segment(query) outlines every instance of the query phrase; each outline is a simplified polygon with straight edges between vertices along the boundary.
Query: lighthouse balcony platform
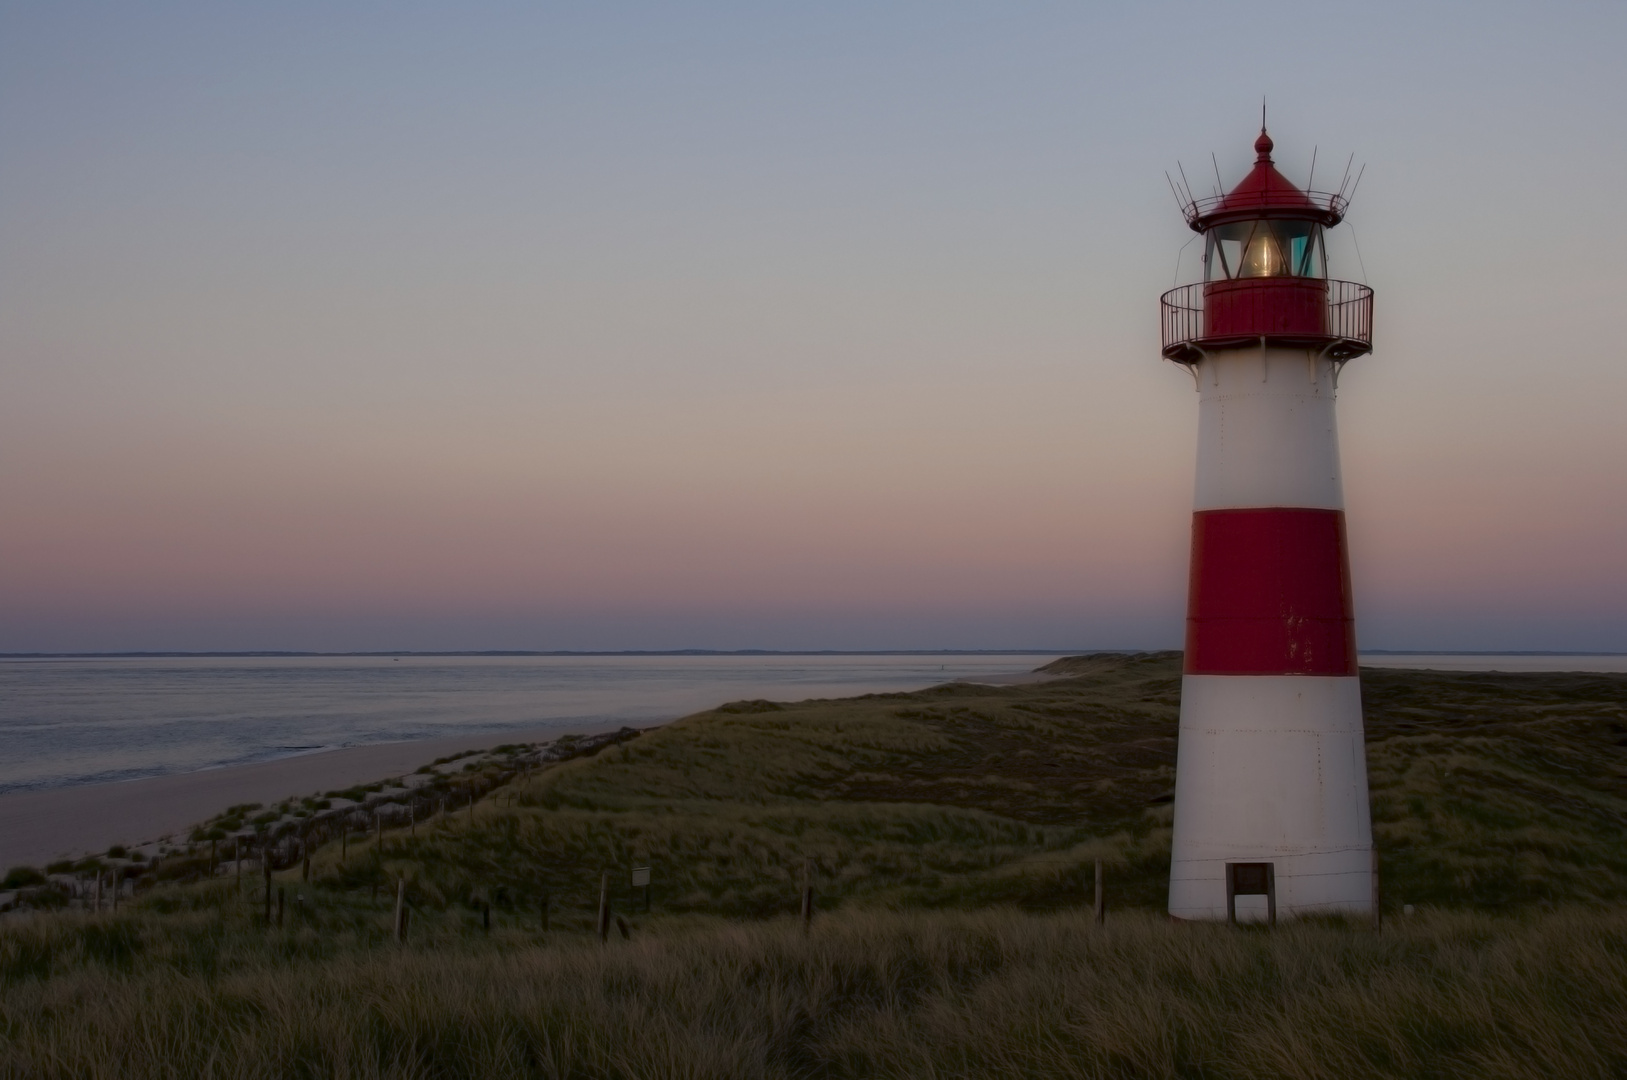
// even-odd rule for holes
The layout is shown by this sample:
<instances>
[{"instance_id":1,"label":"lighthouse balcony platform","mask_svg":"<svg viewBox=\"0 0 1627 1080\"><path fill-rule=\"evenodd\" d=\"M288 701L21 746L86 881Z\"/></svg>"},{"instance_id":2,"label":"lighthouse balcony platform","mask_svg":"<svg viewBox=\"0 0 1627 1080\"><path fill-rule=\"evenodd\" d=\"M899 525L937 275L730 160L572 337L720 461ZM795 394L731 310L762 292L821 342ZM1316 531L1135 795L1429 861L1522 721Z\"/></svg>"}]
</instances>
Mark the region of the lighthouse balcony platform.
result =
<instances>
[{"instance_id":1,"label":"lighthouse balcony platform","mask_svg":"<svg viewBox=\"0 0 1627 1080\"><path fill-rule=\"evenodd\" d=\"M1344 361L1371 351L1373 289L1360 283L1322 278L1280 276L1230 279L1196 283L1170 290L1161 297L1162 356L1184 364L1196 364L1212 351L1263 344L1284 347L1316 349L1331 360Z\"/></svg>"}]
</instances>

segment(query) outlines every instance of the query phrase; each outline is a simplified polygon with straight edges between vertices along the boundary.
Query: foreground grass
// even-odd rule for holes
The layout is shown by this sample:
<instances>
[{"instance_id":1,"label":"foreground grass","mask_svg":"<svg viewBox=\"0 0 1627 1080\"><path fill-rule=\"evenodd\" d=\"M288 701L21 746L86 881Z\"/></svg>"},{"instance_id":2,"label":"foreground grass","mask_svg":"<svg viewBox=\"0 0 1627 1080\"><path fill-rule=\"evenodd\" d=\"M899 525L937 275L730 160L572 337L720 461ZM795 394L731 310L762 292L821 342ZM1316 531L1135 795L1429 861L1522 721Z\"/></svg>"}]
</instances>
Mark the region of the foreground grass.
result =
<instances>
[{"instance_id":1,"label":"foreground grass","mask_svg":"<svg viewBox=\"0 0 1627 1080\"><path fill-rule=\"evenodd\" d=\"M0 1076L11 1077L922 1077L1603 1077L1627 1074L1627 915L1577 909L1530 918L1427 912L1375 934L1333 923L1300 923L1271 933L1169 923L1146 913L1117 917L1099 929L1078 913L1030 914L1002 909L973 913L846 913L822 919L806 938L791 920L730 924L676 920L629 943L546 942L514 933L452 947L377 950L296 932L249 935L224 931L213 915L47 918L0 936Z\"/></svg>"}]
</instances>

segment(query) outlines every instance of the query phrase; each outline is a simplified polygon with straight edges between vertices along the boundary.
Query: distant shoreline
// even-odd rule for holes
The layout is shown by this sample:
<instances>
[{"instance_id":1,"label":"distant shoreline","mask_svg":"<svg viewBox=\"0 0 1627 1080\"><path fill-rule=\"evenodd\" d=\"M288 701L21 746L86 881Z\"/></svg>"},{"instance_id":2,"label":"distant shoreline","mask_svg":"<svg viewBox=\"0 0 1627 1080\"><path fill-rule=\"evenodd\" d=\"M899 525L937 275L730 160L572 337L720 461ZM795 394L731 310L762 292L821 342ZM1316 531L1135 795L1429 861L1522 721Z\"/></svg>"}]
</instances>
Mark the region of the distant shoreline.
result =
<instances>
[{"instance_id":1,"label":"distant shoreline","mask_svg":"<svg viewBox=\"0 0 1627 1080\"><path fill-rule=\"evenodd\" d=\"M566 734L591 735L627 726L623 720L606 720L598 723L570 724L356 746L287 756L250 764L221 766L122 781L0 794L0 873L16 865L37 865L103 850L115 843L133 848L188 829L234 804L253 802L269 805L281 799L377 781L409 773L441 756L513 743L549 743Z\"/></svg>"},{"instance_id":2,"label":"distant shoreline","mask_svg":"<svg viewBox=\"0 0 1627 1080\"><path fill-rule=\"evenodd\" d=\"M125 780L76 783L51 788L0 793L0 872L17 865L46 864L61 857L82 855L114 843L135 847L184 830L239 802L270 803L292 796L343 788L409 773L437 757L469 750L485 750L507 743L550 743L565 734L592 735L629 725L623 716L595 720L570 720L286 754L253 763L221 765ZM407 653L323 654L317 653L0 655L0 659L63 659L250 658L452 656L773 656L930 656L969 655L1054 656L1062 654L996 651L980 652L940 650L933 652L846 653L688 652L676 653ZM1001 685L1043 680L1045 676L1026 671L976 677ZM657 726L723 702L697 708L674 708L669 715L641 727Z\"/></svg>"},{"instance_id":3,"label":"distant shoreline","mask_svg":"<svg viewBox=\"0 0 1627 1080\"><path fill-rule=\"evenodd\" d=\"M287 650L211 651L24 652L0 652L0 660L77 659L254 658L361 658L420 657L424 658L535 657L590 658L597 657L743 657L766 656L800 657L817 656L849 657L878 656L988 656L1081 655L1095 653L1131 654L1148 650L1139 649L904 649L882 650L720 650L698 649L658 650L490 650L434 651L396 650L330 652ZM1542 650L1362 649L1360 656L1410 656L1539 657L1543 656L1616 657L1627 656L1627 651L1587 650Z\"/></svg>"},{"instance_id":4,"label":"distant shoreline","mask_svg":"<svg viewBox=\"0 0 1627 1080\"><path fill-rule=\"evenodd\" d=\"M0 652L0 659L259 658L501 657L682 657L705 656L731 657L774 656L796 657L815 656L997 656L1074 655L1093 652L1129 654L1145 650L1127 649L1096 650L1036 649L998 649L976 650L947 649L849 650L724 650L684 649L664 650L582 651L578 650L535 651L521 650L431 651L402 650L338 652L304 651L212 651L38 652L22 653Z\"/></svg>"},{"instance_id":5,"label":"distant shoreline","mask_svg":"<svg viewBox=\"0 0 1627 1080\"><path fill-rule=\"evenodd\" d=\"M1627 656L1627 652L1619 651L1557 650L1405 650L1361 649L1358 656L1473 656L1496 657L1510 656L1597 657L1614 657Z\"/></svg>"}]
</instances>

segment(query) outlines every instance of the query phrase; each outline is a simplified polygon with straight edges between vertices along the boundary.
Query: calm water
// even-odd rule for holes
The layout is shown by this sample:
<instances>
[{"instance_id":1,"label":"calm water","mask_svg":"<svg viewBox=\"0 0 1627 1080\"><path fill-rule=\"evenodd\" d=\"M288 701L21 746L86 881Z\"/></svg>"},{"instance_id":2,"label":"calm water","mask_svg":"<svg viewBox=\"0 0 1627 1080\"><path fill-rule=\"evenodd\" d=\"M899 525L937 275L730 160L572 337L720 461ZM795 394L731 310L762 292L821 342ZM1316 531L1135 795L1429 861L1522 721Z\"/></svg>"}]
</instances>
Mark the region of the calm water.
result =
<instances>
[{"instance_id":1,"label":"calm water","mask_svg":"<svg viewBox=\"0 0 1627 1080\"><path fill-rule=\"evenodd\" d=\"M784 701L916 689L952 679L1027 671L1056 657L1038 654L957 656L571 657L223 658L0 660L0 792L129 779L244 763L346 746L538 728L564 731L615 722L657 723L731 700L760 697ZM1444 655L1365 656L1362 663L1393 667L1463 670L1627 672L1625 656L1476 656Z\"/></svg>"},{"instance_id":2,"label":"calm water","mask_svg":"<svg viewBox=\"0 0 1627 1080\"><path fill-rule=\"evenodd\" d=\"M508 730L557 728L560 732L613 722L657 723L736 699L765 698L785 701L917 689L953 679L1026 671L1056 658L1048 655L913 656L453 657L172 658L0 660L0 792L129 779L252 762L339 747Z\"/></svg>"},{"instance_id":3,"label":"calm water","mask_svg":"<svg viewBox=\"0 0 1627 1080\"><path fill-rule=\"evenodd\" d=\"M1454 671L1563 672L1627 673L1627 654L1576 654L1570 655L1548 654L1531 655L1513 654L1407 654L1401 655L1363 654L1359 660L1363 666Z\"/></svg>"}]
</instances>

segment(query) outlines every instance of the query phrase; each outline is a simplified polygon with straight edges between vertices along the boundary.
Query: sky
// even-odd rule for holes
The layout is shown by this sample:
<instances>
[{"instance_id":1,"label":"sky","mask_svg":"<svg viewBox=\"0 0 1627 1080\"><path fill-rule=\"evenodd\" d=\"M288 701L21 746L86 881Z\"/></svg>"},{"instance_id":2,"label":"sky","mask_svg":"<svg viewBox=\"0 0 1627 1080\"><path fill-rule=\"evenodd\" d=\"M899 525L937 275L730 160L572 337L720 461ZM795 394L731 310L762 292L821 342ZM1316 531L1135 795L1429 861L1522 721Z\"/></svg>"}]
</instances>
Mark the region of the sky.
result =
<instances>
[{"instance_id":1,"label":"sky","mask_svg":"<svg viewBox=\"0 0 1627 1080\"><path fill-rule=\"evenodd\" d=\"M1627 650L1627 372L1617 340L1627 295L1627 6L1616 3L906 3L748 4L80 3L0 3L0 650L1161 648L1181 643L1197 414L1191 379L1159 356L1158 294L1191 278L1193 247L1164 177L1180 163L1199 192L1246 171L1264 96L1280 169L1302 183L1316 147L1319 187L1366 163L1349 219L1330 236L1331 273L1375 288L1375 350L1341 375L1339 413L1360 644L1379 649Z\"/></svg>"}]
</instances>

